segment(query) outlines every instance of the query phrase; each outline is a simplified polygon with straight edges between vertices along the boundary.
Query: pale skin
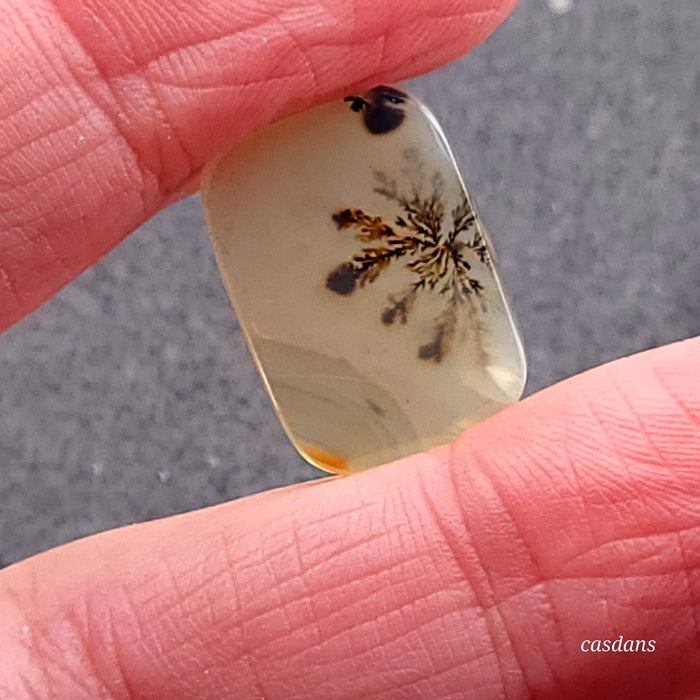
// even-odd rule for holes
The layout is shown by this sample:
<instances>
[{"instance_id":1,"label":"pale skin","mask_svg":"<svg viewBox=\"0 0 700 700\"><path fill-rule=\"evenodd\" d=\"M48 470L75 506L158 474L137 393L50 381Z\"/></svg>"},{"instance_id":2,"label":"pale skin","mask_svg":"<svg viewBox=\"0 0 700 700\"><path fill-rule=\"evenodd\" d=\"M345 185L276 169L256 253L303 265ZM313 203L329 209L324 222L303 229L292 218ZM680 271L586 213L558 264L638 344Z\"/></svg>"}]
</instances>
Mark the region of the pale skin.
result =
<instances>
[{"instance_id":1,"label":"pale skin","mask_svg":"<svg viewBox=\"0 0 700 700\"><path fill-rule=\"evenodd\" d=\"M30 558L0 572L0 698L487 697L696 697L700 690L700 343L697 338L612 363L541 392L473 429L454 444L355 476L282 489L209 509L97 535ZM329 99L424 72L460 56L489 34L512 8L512 0L267 1L191 0L0 0L0 324L4 329L24 317L161 208L196 189L201 168L213 155L261 124ZM618 639L655 639L654 653L583 653L583 640Z\"/></svg>"}]
</instances>

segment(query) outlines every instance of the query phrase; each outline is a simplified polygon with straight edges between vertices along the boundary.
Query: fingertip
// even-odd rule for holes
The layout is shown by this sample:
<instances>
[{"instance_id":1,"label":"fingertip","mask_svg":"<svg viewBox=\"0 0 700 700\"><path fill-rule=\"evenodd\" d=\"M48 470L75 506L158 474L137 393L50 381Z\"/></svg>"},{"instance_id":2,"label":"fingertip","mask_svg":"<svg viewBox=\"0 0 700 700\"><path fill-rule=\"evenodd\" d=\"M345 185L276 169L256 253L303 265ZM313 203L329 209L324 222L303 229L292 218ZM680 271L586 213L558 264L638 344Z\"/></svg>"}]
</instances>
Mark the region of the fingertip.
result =
<instances>
[{"instance_id":1,"label":"fingertip","mask_svg":"<svg viewBox=\"0 0 700 700\"><path fill-rule=\"evenodd\" d=\"M5 35L11 37L11 60L0 64L0 80L13 87L6 91L0 135L1 167L12 187L1 195L0 228L7 233L0 247L0 328L8 327L42 303L161 208L190 192L206 161L261 125L339 96L352 87L412 77L459 57L491 33L513 4L508 0L392 0L380 4L371 0L279 3L203 0L193 3L160 2L119 3L112 0L57 0L49 5L33 0L9 11ZM31 148L31 158L19 151Z\"/></svg>"}]
</instances>

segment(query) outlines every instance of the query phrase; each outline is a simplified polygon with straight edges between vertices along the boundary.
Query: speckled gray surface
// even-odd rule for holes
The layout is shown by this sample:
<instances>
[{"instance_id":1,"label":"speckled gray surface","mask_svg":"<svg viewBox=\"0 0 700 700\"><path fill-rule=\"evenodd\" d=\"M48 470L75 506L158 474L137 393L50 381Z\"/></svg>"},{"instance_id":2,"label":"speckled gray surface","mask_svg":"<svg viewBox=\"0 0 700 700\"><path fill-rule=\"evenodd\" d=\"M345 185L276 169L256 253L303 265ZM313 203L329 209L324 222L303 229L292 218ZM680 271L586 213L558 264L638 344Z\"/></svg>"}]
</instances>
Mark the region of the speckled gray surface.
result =
<instances>
[{"instance_id":1,"label":"speckled gray surface","mask_svg":"<svg viewBox=\"0 0 700 700\"><path fill-rule=\"evenodd\" d=\"M656 3L645 0L525 0L497 33L464 60L409 84L430 105L447 128L496 244L504 276L523 328L530 364L528 393L599 363L700 332L700 146L698 118L700 111L700 15L696 0ZM163 212L44 307L0 338L0 565L64 542L109 527L180 512L321 474L299 459L281 431L246 349L217 273L203 222L200 199L196 196Z\"/></svg>"}]
</instances>

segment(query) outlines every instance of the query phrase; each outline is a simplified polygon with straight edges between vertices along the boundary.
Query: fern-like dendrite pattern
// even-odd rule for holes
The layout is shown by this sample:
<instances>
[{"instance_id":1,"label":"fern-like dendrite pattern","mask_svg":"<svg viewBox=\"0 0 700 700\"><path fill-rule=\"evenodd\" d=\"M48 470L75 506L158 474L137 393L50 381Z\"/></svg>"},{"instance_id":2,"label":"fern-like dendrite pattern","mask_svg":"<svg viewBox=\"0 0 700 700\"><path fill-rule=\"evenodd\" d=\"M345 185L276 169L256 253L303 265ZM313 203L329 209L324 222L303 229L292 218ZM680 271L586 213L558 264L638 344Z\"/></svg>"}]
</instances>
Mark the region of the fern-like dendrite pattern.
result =
<instances>
[{"instance_id":1,"label":"fern-like dendrite pattern","mask_svg":"<svg viewBox=\"0 0 700 700\"><path fill-rule=\"evenodd\" d=\"M410 286L396 294L389 295L388 304L380 316L384 325L407 324L417 297L421 294L436 293L445 298L445 308L434 320L434 331L431 339L419 347L418 357L440 363L454 345L460 309L484 293L484 285L471 275L472 265L482 265L491 270L492 262L486 243L476 223L476 215L464 191L458 205L446 215L445 203L441 194L442 184L438 174L431 179L431 194L424 197L416 186L409 197L398 191L396 182L380 172L375 174L378 182L375 192L397 204L398 212L395 220L389 223L360 209L344 208L331 215L338 230L353 230L355 239L364 244L360 252L331 271L326 278L326 287L339 295L348 295L361 288L376 281L389 266L401 262L414 278Z\"/></svg>"}]
</instances>

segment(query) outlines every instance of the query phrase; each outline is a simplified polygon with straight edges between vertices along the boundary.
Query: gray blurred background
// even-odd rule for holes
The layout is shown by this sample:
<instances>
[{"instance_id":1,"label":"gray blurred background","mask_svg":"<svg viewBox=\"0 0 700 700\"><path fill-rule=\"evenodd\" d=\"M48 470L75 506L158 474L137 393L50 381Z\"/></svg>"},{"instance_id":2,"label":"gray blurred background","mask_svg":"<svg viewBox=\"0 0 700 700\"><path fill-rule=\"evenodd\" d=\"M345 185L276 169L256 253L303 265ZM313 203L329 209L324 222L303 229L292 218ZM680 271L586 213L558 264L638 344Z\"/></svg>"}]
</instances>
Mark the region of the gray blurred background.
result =
<instances>
[{"instance_id":1,"label":"gray blurred background","mask_svg":"<svg viewBox=\"0 0 700 700\"><path fill-rule=\"evenodd\" d=\"M700 9L696 0L659 3L648 0L523 0L509 20L484 44L459 62L407 85L428 103L446 128L498 250L502 273L523 329L530 370L527 393L611 359L700 333L700 138ZM197 196L161 213L49 303L0 338L0 566L72 539L119 525L165 516L322 475L299 459L278 425L237 325L217 272Z\"/></svg>"}]
</instances>

